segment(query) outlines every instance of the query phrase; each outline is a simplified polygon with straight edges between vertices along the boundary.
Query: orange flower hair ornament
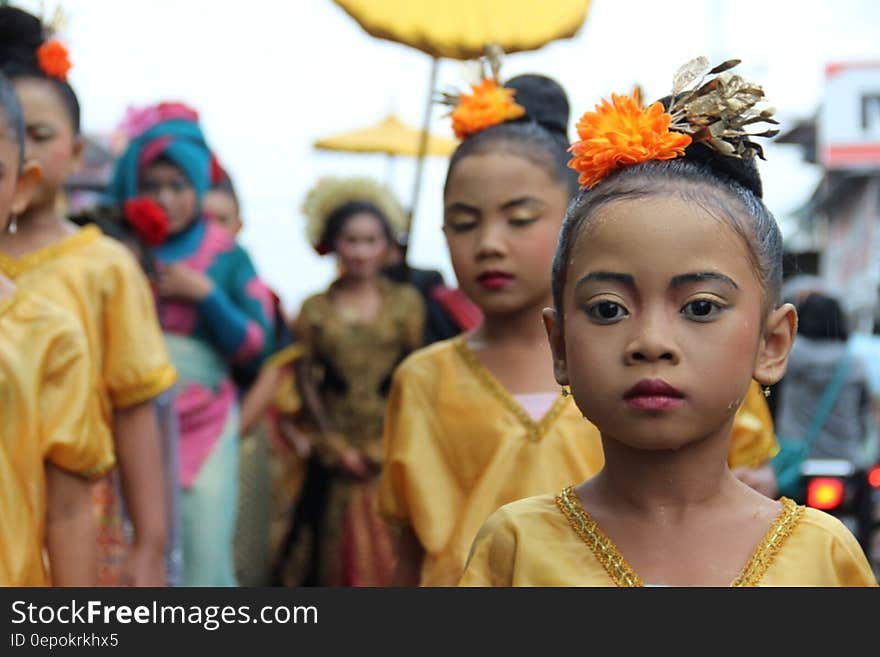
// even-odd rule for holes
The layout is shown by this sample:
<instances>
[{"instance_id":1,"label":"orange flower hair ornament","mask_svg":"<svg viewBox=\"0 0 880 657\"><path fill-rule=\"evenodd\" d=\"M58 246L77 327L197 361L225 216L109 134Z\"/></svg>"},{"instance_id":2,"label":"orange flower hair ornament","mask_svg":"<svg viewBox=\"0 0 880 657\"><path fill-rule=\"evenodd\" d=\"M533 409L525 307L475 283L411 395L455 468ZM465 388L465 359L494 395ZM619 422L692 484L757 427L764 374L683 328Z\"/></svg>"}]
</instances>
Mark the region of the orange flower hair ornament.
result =
<instances>
[{"instance_id":1,"label":"orange flower hair ornament","mask_svg":"<svg viewBox=\"0 0 880 657\"><path fill-rule=\"evenodd\" d=\"M47 75L63 81L67 81L67 73L72 67L67 49L61 42L56 39L51 39L40 46L37 51L37 58L40 69Z\"/></svg>"},{"instance_id":2,"label":"orange flower hair ornament","mask_svg":"<svg viewBox=\"0 0 880 657\"><path fill-rule=\"evenodd\" d=\"M515 90L503 87L499 80L500 65L503 54L498 46L489 46L486 50L486 56L480 60L481 68L485 69L485 62L491 67L491 76L484 75L479 82L471 85L471 93L442 93L439 102L453 107L451 114L453 132L457 138L463 139L495 125L519 118L525 115L525 109L514 101Z\"/></svg>"},{"instance_id":3,"label":"orange flower hair ornament","mask_svg":"<svg viewBox=\"0 0 880 657\"><path fill-rule=\"evenodd\" d=\"M580 140L569 148L573 156L568 166L578 172L580 186L589 189L619 168L653 160L668 160L683 156L687 147L694 142L702 142L723 154L734 157L764 157L761 146L751 141L750 137L772 137L779 131L770 129L760 133L747 133L745 126L761 122L776 124L773 108L758 110L755 106L764 96L762 88L726 71L739 64L741 60L730 60L710 69L706 57L699 57L682 66L674 76L672 94L666 99L668 107L659 101L642 108L637 89L631 97L612 94L612 101L603 100L593 111L584 114L576 125ZM706 76L716 75L707 81Z\"/></svg>"}]
</instances>

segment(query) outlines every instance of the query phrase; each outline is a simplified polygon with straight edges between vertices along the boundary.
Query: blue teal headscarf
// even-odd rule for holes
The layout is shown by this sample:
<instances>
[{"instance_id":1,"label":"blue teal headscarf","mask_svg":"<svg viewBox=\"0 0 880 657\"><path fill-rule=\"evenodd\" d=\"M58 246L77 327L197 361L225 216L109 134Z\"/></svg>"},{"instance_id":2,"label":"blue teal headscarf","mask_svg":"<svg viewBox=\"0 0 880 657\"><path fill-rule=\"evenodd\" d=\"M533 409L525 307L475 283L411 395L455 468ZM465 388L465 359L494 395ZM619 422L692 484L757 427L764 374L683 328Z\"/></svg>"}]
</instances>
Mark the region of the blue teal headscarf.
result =
<instances>
[{"instance_id":1,"label":"blue teal headscarf","mask_svg":"<svg viewBox=\"0 0 880 657\"><path fill-rule=\"evenodd\" d=\"M182 170L194 188L200 202L210 183L211 153L200 128L196 122L179 118L175 118L160 122L144 132L131 142L124 153L116 163L112 179L106 193L110 200L118 204L139 195L139 174L142 167L160 156L166 157Z\"/></svg>"}]
</instances>

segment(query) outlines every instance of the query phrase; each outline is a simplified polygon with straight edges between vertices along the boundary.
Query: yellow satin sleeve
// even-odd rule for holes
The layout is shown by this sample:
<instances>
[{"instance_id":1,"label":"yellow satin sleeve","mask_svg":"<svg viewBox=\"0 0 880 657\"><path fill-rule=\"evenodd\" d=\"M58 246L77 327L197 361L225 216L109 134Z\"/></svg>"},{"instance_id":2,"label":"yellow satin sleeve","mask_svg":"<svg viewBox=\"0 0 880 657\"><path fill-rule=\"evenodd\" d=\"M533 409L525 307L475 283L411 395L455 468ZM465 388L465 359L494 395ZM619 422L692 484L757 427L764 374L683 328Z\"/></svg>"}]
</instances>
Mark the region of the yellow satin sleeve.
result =
<instances>
[{"instance_id":1,"label":"yellow satin sleeve","mask_svg":"<svg viewBox=\"0 0 880 657\"><path fill-rule=\"evenodd\" d=\"M85 333L92 361L93 378L92 389L105 421L111 424L113 409L131 406L150 400L173 385L178 375L172 365L156 315L154 299L147 280L133 256L123 245L103 235L97 226L89 225L59 242L15 260L0 254L0 271L14 279L19 288L39 295L71 311L79 320Z\"/></svg>"},{"instance_id":2,"label":"yellow satin sleeve","mask_svg":"<svg viewBox=\"0 0 880 657\"><path fill-rule=\"evenodd\" d=\"M103 365L103 379L114 408L123 408L136 405L152 399L172 386L177 379L156 314L154 298L146 278L133 258L118 244L103 237L95 243L95 249L105 253L107 284L104 291L104 298L100 300L105 339Z\"/></svg>"},{"instance_id":3,"label":"yellow satin sleeve","mask_svg":"<svg viewBox=\"0 0 880 657\"><path fill-rule=\"evenodd\" d=\"M112 437L92 396L92 372L86 343L79 323L67 310L20 291L11 303L0 309L0 429L0 585L30 586L49 584L42 557L47 503L45 472L45 461L84 477L98 477L114 465Z\"/></svg>"}]
</instances>

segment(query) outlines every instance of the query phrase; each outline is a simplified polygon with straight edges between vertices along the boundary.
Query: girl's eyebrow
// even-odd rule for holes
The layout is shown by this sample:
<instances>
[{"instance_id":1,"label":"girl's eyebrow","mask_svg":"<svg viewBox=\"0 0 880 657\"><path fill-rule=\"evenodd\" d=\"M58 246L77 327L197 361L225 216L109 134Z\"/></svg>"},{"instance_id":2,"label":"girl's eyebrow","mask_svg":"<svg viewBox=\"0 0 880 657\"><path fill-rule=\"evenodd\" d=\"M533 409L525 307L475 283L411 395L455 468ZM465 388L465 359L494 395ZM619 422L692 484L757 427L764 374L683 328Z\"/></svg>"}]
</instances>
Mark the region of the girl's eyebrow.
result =
<instances>
[{"instance_id":1,"label":"girl's eyebrow","mask_svg":"<svg viewBox=\"0 0 880 657\"><path fill-rule=\"evenodd\" d=\"M534 205L543 206L546 204L539 198L526 196L513 199L502 204L500 209L504 211L512 209L518 206L527 205Z\"/></svg>"},{"instance_id":2,"label":"girl's eyebrow","mask_svg":"<svg viewBox=\"0 0 880 657\"><path fill-rule=\"evenodd\" d=\"M707 280L716 280L726 284L734 289L739 290L738 286L732 279L725 275L717 272L696 272L694 273L689 273L673 277L670 282L670 287L673 288L679 287L685 284L695 282L699 282Z\"/></svg>"},{"instance_id":3,"label":"girl's eyebrow","mask_svg":"<svg viewBox=\"0 0 880 657\"><path fill-rule=\"evenodd\" d=\"M635 287L634 277L629 274L615 272L601 271L591 272L579 279L575 285L575 289L591 281L610 282L616 282L631 287Z\"/></svg>"},{"instance_id":4,"label":"girl's eyebrow","mask_svg":"<svg viewBox=\"0 0 880 657\"><path fill-rule=\"evenodd\" d=\"M445 207L445 211L448 213L455 212L460 212L475 215L479 215L480 213L479 209L473 206L471 206L462 202L455 202Z\"/></svg>"},{"instance_id":5,"label":"girl's eyebrow","mask_svg":"<svg viewBox=\"0 0 880 657\"><path fill-rule=\"evenodd\" d=\"M717 272L694 272L673 277L670 282L670 287L673 288L679 287L688 283L697 282L708 280L716 280L726 284L739 291L739 287L732 279L725 275ZM591 272L578 280L575 286L575 289L591 281L610 282L619 283L631 287L635 287L634 277L629 274L605 271L598 271L596 272Z\"/></svg>"}]
</instances>

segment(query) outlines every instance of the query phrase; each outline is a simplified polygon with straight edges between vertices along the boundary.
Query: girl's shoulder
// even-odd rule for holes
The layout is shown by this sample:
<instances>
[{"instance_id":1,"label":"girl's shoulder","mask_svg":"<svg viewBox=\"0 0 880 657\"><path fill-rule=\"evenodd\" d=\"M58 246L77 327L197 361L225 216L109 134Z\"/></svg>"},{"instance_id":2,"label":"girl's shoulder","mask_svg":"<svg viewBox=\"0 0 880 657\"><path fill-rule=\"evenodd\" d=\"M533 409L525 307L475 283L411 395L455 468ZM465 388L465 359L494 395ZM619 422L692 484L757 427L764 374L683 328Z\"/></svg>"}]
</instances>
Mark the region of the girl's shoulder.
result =
<instances>
[{"instance_id":1,"label":"girl's shoulder","mask_svg":"<svg viewBox=\"0 0 880 657\"><path fill-rule=\"evenodd\" d=\"M54 344L73 343L86 348L82 325L72 311L38 294L19 289L13 296L0 304L0 319L10 322L19 329L4 330L5 337L12 339L16 336L26 344L18 345L36 363L40 358L41 345L47 348Z\"/></svg>"},{"instance_id":2,"label":"girl's shoulder","mask_svg":"<svg viewBox=\"0 0 880 657\"><path fill-rule=\"evenodd\" d=\"M439 341L416 350L410 354L398 365L395 376L400 379L415 383L420 381L425 383L436 382L442 379L448 381L459 375L462 364L456 342L459 338L455 337Z\"/></svg>"},{"instance_id":3,"label":"girl's shoulder","mask_svg":"<svg viewBox=\"0 0 880 657\"><path fill-rule=\"evenodd\" d=\"M824 511L808 506L801 506L802 514L800 522L803 531L815 536L839 543L849 549L854 549L861 553L861 548L853 534L840 519Z\"/></svg>"}]
</instances>

